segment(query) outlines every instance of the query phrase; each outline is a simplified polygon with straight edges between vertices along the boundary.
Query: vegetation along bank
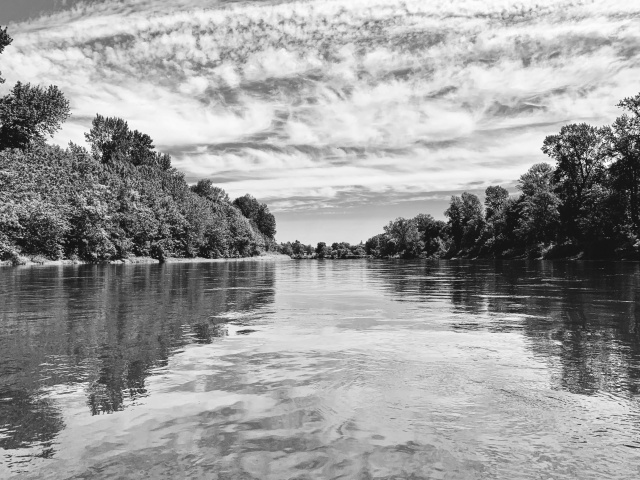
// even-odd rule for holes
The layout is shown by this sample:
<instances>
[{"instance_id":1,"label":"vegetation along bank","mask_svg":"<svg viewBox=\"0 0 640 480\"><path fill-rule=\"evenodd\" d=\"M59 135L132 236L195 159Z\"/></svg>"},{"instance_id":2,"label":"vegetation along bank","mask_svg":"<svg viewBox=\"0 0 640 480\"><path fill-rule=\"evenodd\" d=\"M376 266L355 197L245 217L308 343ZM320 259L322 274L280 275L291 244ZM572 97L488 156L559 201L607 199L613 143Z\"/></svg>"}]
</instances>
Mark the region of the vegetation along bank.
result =
<instances>
[{"instance_id":1,"label":"vegetation along bank","mask_svg":"<svg viewBox=\"0 0 640 480\"><path fill-rule=\"evenodd\" d=\"M443 222L425 213L410 219L398 218L384 227L383 232L356 246L345 243L305 245L299 242L275 244L276 223L267 206L248 194L232 201L224 191L205 178L190 187L182 174L172 167L170 156L157 151L150 136L130 128L124 119L96 115L85 137L90 149L71 143L65 148L46 143L70 115L69 102L56 86L43 87L19 82L0 101L0 262L18 264L35 261L105 262L147 257L161 262L171 258L240 258L275 252L298 258L455 258L609 258L640 259L640 94L620 101L621 115L610 125L598 127L584 123L567 125L544 140L542 150L553 162L533 165L517 182L518 195L512 195L500 185L487 187L483 201L471 192L452 197ZM0 29L0 55L12 40L6 29Z\"/></svg>"},{"instance_id":2,"label":"vegetation along bank","mask_svg":"<svg viewBox=\"0 0 640 480\"><path fill-rule=\"evenodd\" d=\"M255 256L275 250L276 222L266 205L247 194L232 201L224 191L205 179L190 187L182 174L172 167L170 156L157 151L152 140L147 134L131 129L123 119L96 115L85 137L91 150L71 143L65 148L45 143L70 115L69 102L56 86L43 87L17 82L8 95L0 97L0 261L16 264L54 260L76 262L104 262L145 256L161 262L169 258L234 258ZM0 53L13 41L5 29L0 29Z\"/></svg>"},{"instance_id":3,"label":"vegetation along bank","mask_svg":"<svg viewBox=\"0 0 640 480\"><path fill-rule=\"evenodd\" d=\"M380 258L573 258L596 259L601 258L640 259L640 94L619 102L622 113L611 125L597 127L582 123L563 126L558 134L546 137L541 150L554 162L534 164L517 182L518 195L511 195L502 185L489 186L485 191L484 203L476 195L467 192L452 197L449 207L444 213L447 221L440 221L427 214L421 214L412 219L398 218L384 227L384 231L359 245L350 245L345 242L328 246L322 241L315 248L297 243L279 244L280 251L296 257L330 258L351 258L365 255Z\"/></svg>"}]
</instances>

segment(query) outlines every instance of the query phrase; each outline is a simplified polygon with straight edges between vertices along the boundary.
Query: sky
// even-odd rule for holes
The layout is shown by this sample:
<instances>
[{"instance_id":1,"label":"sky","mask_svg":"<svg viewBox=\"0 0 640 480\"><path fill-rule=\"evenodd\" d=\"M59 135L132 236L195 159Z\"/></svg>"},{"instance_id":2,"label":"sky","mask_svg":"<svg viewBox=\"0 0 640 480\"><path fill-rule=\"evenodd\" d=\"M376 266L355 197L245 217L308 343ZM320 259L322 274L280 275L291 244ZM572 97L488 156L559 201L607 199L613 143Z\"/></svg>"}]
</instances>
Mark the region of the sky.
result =
<instances>
[{"instance_id":1,"label":"sky","mask_svg":"<svg viewBox=\"0 0 640 480\"><path fill-rule=\"evenodd\" d=\"M517 178L533 164L547 160L540 150L545 136L556 133L565 123L586 122L597 125L609 123L621 112L615 106L620 99L640 93L640 2L612 0L339 0L275 1L145 0L81 2L73 0L0 0L0 25L7 25L14 42L0 57L0 69L7 81L0 89L4 95L16 81L58 85L70 101L73 115L52 141L65 146L70 141L82 144L95 113L124 118L130 126L152 136L158 150L172 154L173 163L191 183L207 177L234 197L249 193L268 204L278 223L278 241L326 242L343 241L355 243L380 233L389 220L428 212L441 220L451 195L467 191L481 195L488 185L502 185L515 194Z\"/></svg>"}]
</instances>

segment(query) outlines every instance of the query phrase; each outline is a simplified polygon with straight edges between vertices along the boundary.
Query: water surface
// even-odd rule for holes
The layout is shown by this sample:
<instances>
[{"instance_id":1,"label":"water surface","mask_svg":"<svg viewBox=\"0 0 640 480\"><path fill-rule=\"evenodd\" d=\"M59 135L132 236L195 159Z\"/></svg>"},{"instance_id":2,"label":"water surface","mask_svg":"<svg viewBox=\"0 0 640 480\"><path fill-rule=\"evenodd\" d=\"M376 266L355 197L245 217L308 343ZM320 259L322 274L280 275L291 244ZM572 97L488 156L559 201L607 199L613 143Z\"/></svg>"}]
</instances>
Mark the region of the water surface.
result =
<instances>
[{"instance_id":1,"label":"water surface","mask_svg":"<svg viewBox=\"0 0 640 480\"><path fill-rule=\"evenodd\" d=\"M640 265L632 263L294 261L277 263L253 262L236 263L5 268L0 270L0 478L37 478L400 479L491 479L634 479L640 477Z\"/></svg>"}]
</instances>

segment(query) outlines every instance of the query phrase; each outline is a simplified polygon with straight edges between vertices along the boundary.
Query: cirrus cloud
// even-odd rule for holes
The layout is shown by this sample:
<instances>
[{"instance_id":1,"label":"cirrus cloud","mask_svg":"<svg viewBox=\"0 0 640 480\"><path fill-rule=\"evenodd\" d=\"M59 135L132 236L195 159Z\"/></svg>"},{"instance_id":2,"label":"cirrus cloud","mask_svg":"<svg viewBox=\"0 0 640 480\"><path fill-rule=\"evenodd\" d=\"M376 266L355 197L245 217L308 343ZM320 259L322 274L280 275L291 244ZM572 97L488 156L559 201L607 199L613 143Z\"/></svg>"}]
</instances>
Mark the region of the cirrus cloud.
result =
<instances>
[{"instance_id":1,"label":"cirrus cloud","mask_svg":"<svg viewBox=\"0 0 640 480\"><path fill-rule=\"evenodd\" d=\"M192 180L208 176L236 196L248 191L271 204L276 214L317 210L338 211L358 205L364 214L376 215L373 198L381 195L400 210L407 198L424 199L426 212L436 192L480 189L496 182L510 187L531 163L545 160L539 150L543 138L569 121L610 122L616 114L616 101L640 90L640 5L609 0L495 0L491 1L345 0L283 2L227 2L140 0L125 3L108 0L97 4L82 3L65 11L10 26L15 42L3 56L3 71L9 82L20 80L60 85L72 102L73 116L55 141L80 141L95 113L119 116L153 137L158 147L173 154L175 164ZM281 237L294 237L295 222L280 225ZM367 236L353 229L344 238Z\"/></svg>"}]
</instances>

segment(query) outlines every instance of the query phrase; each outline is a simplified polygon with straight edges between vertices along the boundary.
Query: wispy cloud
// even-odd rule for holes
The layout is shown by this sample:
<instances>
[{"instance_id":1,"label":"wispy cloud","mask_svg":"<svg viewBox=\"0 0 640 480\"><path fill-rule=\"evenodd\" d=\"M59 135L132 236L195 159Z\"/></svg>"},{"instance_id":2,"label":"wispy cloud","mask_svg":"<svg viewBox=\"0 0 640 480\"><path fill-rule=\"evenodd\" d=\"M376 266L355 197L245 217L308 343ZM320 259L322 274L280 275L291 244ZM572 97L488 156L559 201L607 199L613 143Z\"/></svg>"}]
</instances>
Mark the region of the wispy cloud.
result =
<instances>
[{"instance_id":1,"label":"wispy cloud","mask_svg":"<svg viewBox=\"0 0 640 480\"><path fill-rule=\"evenodd\" d=\"M15 41L2 58L3 71L10 82L18 79L59 85L71 100L74 116L55 140L80 142L94 113L120 116L152 136L160 148L169 151L189 179L212 177L234 196L249 191L271 203L277 212L323 205L339 207L372 200L357 189L386 194L392 202L406 194L427 198L432 191L452 191L494 183L511 184L530 164L544 159L539 149L544 136L557 130L562 123L580 120L600 124L613 120L617 99L640 92L640 4L607 0L532 0L506 1L338 0L295 2L227 2L141 0L77 5L72 10L10 26Z\"/></svg>"}]
</instances>

